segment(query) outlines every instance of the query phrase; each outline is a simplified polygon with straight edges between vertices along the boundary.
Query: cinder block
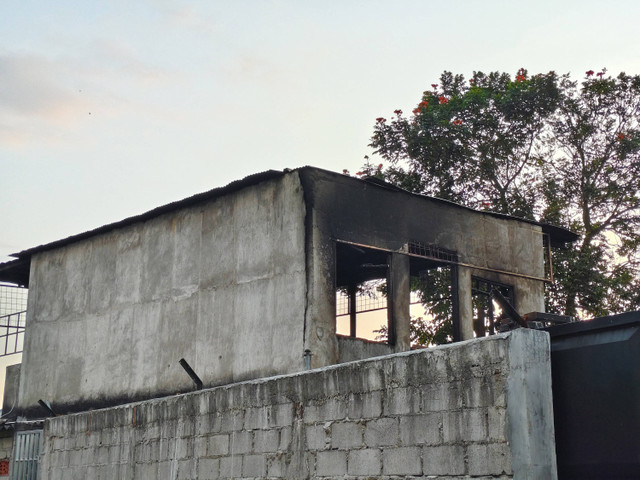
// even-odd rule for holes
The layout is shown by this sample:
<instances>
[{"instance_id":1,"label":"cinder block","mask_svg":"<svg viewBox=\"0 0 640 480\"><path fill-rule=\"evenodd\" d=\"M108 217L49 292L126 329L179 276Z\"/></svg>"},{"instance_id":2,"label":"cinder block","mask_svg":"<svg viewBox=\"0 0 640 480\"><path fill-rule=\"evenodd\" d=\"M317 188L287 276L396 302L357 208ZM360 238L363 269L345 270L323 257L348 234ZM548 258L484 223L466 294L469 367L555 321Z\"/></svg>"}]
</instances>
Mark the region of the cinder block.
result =
<instances>
[{"instance_id":1,"label":"cinder block","mask_svg":"<svg viewBox=\"0 0 640 480\"><path fill-rule=\"evenodd\" d=\"M363 442L363 427L360 423L352 422L343 422L339 423L334 423L331 428L331 444L333 448L343 449L358 448L362 446Z\"/></svg>"},{"instance_id":2,"label":"cinder block","mask_svg":"<svg viewBox=\"0 0 640 480\"><path fill-rule=\"evenodd\" d=\"M231 454L237 454L250 453L252 449L252 433L244 431L234 432L229 435L230 449Z\"/></svg>"},{"instance_id":3,"label":"cinder block","mask_svg":"<svg viewBox=\"0 0 640 480\"><path fill-rule=\"evenodd\" d=\"M351 419L359 419L378 418L382 413L382 396L380 391L366 393L350 394L348 404L348 417Z\"/></svg>"},{"instance_id":4,"label":"cinder block","mask_svg":"<svg viewBox=\"0 0 640 480\"><path fill-rule=\"evenodd\" d=\"M193 438L177 438L176 441L176 445L175 458L180 459L189 458L193 457Z\"/></svg>"},{"instance_id":5,"label":"cinder block","mask_svg":"<svg viewBox=\"0 0 640 480\"><path fill-rule=\"evenodd\" d=\"M493 443L491 444L474 444L467 446L468 470L468 474L473 476L480 475L491 475L512 474L511 453L506 443Z\"/></svg>"},{"instance_id":6,"label":"cinder block","mask_svg":"<svg viewBox=\"0 0 640 480\"><path fill-rule=\"evenodd\" d=\"M419 412L420 408L420 394L419 390L409 387L405 387L401 388L397 388L387 389L385 394L383 412L385 416L410 414Z\"/></svg>"},{"instance_id":7,"label":"cinder block","mask_svg":"<svg viewBox=\"0 0 640 480\"><path fill-rule=\"evenodd\" d=\"M273 452L277 452L279 445L279 432L276 430L255 430L254 433L254 452L258 453Z\"/></svg>"},{"instance_id":8,"label":"cinder block","mask_svg":"<svg viewBox=\"0 0 640 480\"><path fill-rule=\"evenodd\" d=\"M196 477L200 480L210 480L217 479L219 475L220 459L202 458L198 460L198 468L197 466L198 477Z\"/></svg>"},{"instance_id":9,"label":"cinder block","mask_svg":"<svg viewBox=\"0 0 640 480\"><path fill-rule=\"evenodd\" d=\"M339 420L343 419L347 417L347 408L345 399L338 397L328 399L324 404L320 405L320 410L321 420L328 421L335 420Z\"/></svg>"},{"instance_id":10,"label":"cinder block","mask_svg":"<svg viewBox=\"0 0 640 480\"><path fill-rule=\"evenodd\" d=\"M194 440L194 458L198 458L207 456L208 437L197 436Z\"/></svg>"},{"instance_id":11,"label":"cinder block","mask_svg":"<svg viewBox=\"0 0 640 480\"><path fill-rule=\"evenodd\" d=\"M267 409L264 407L254 407L246 409L244 417L244 430L263 429L268 428L269 425Z\"/></svg>"},{"instance_id":12,"label":"cinder block","mask_svg":"<svg viewBox=\"0 0 640 480\"><path fill-rule=\"evenodd\" d=\"M341 476L347 474L346 452L333 450L331 451L322 451L317 453L316 475L320 476Z\"/></svg>"},{"instance_id":13,"label":"cinder block","mask_svg":"<svg viewBox=\"0 0 640 480\"><path fill-rule=\"evenodd\" d=\"M394 418L381 418L366 422L364 438L366 446L371 447L379 446L396 445L398 442L398 420Z\"/></svg>"},{"instance_id":14,"label":"cinder block","mask_svg":"<svg viewBox=\"0 0 640 480\"><path fill-rule=\"evenodd\" d=\"M462 387L461 391L463 399L463 406L466 408L475 408L491 406L495 404L494 387L493 383L485 377L479 378L471 377L462 381Z\"/></svg>"},{"instance_id":15,"label":"cinder block","mask_svg":"<svg viewBox=\"0 0 640 480\"><path fill-rule=\"evenodd\" d=\"M242 470L244 477L264 477L266 474L266 459L264 455L248 455L244 457Z\"/></svg>"},{"instance_id":16,"label":"cinder block","mask_svg":"<svg viewBox=\"0 0 640 480\"><path fill-rule=\"evenodd\" d=\"M270 412L269 419L269 427L280 427L291 426L293 422L293 403L285 403L283 404L278 404L272 407Z\"/></svg>"},{"instance_id":17,"label":"cinder block","mask_svg":"<svg viewBox=\"0 0 640 480\"><path fill-rule=\"evenodd\" d=\"M179 460L177 463L177 480L190 480L194 477L194 473L195 459L186 459L184 460ZM152 477L142 477L145 478L154 478Z\"/></svg>"},{"instance_id":18,"label":"cinder block","mask_svg":"<svg viewBox=\"0 0 640 480\"><path fill-rule=\"evenodd\" d=\"M220 431L225 432L236 432L242 430L244 422L244 411L240 410L231 410L223 413L220 417Z\"/></svg>"},{"instance_id":19,"label":"cinder block","mask_svg":"<svg viewBox=\"0 0 640 480\"><path fill-rule=\"evenodd\" d=\"M425 446L423 450L423 467L424 475L463 475L465 470L464 457L464 447L459 445L447 445L443 446Z\"/></svg>"},{"instance_id":20,"label":"cinder block","mask_svg":"<svg viewBox=\"0 0 640 480\"><path fill-rule=\"evenodd\" d=\"M321 425L313 425L305 427L306 444L306 448L310 450L321 450L325 449L328 441L328 437L325 428Z\"/></svg>"},{"instance_id":21,"label":"cinder block","mask_svg":"<svg viewBox=\"0 0 640 480\"><path fill-rule=\"evenodd\" d=\"M506 409L501 407L490 407L487 409L488 415L488 440L496 442L506 442L507 421L506 414Z\"/></svg>"},{"instance_id":22,"label":"cinder block","mask_svg":"<svg viewBox=\"0 0 640 480\"><path fill-rule=\"evenodd\" d=\"M210 456L227 455L229 452L229 443L230 443L228 434L220 434L209 437L208 442L207 454Z\"/></svg>"},{"instance_id":23,"label":"cinder block","mask_svg":"<svg viewBox=\"0 0 640 480\"><path fill-rule=\"evenodd\" d=\"M457 443L462 441L467 442L486 440L488 433L488 414L486 409L465 409L467 410L447 412L443 416L443 439L445 443Z\"/></svg>"},{"instance_id":24,"label":"cinder block","mask_svg":"<svg viewBox=\"0 0 640 480\"><path fill-rule=\"evenodd\" d=\"M280 438L278 448L280 450L287 450L290 448L292 439L292 427L285 427L280 430Z\"/></svg>"},{"instance_id":25,"label":"cinder block","mask_svg":"<svg viewBox=\"0 0 640 480\"><path fill-rule=\"evenodd\" d=\"M352 450L348 452L348 474L355 476L378 476L381 472L381 459L382 457L380 449L363 449L359 450Z\"/></svg>"},{"instance_id":26,"label":"cinder block","mask_svg":"<svg viewBox=\"0 0 640 480\"><path fill-rule=\"evenodd\" d=\"M426 413L428 414L407 416L400 417L400 438L402 445L406 446L423 445L423 444L432 445L437 444L442 442L441 432L442 424L442 413Z\"/></svg>"},{"instance_id":27,"label":"cinder block","mask_svg":"<svg viewBox=\"0 0 640 480\"><path fill-rule=\"evenodd\" d=\"M220 478L236 478L241 476L242 468L242 455L230 455L232 456L227 456L220 459Z\"/></svg>"},{"instance_id":28,"label":"cinder block","mask_svg":"<svg viewBox=\"0 0 640 480\"><path fill-rule=\"evenodd\" d=\"M421 458L421 449L418 447L401 447L397 448L387 448L383 449L383 474L388 475L419 475L422 473Z\"/></svg>"},{"instance_id":29,"label":"cinder block","mask_svg":"<svg viewBox=\"0 0 640 480\"><path fill-rule=\"evenodd\" d=\"M463 403L460 388L460 382L453 381L449 382L428 385L423 389L421 397L421 412L437 412L460 409Z\"/></svg>"}]
</instances>

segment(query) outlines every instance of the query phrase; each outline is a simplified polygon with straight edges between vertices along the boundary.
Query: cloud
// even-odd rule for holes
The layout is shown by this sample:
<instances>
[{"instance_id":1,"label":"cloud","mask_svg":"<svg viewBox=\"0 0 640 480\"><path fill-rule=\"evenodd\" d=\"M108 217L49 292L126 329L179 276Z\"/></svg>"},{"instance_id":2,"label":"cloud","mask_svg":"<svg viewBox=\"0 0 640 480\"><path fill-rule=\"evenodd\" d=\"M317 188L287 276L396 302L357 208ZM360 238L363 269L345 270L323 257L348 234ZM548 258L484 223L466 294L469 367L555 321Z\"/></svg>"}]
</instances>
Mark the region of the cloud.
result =
<instances>
[{"instance_id":1,"label":"cloud","mask_svg":"<svg viewBox=\"0 0 640 480\"><path fill-rule=\"evenodd\" d=\"M9 112L22 116L33 116L57 124L64 123L79 110L85 108L85 101L72 86L62 79L69 79L69 73L64 66L37 55L18 56L0 55L0 110L5 117Z\"/></svg>"},{"instance_id":2,"label":"cloud","mask_svg":"<svg viewBox=\"0 0 640 480\"><path fill-rule=\"evenodd\" d=\"M96 115L113 117L132 112L143 115L159 113L154 106L145 104L141 94L151 90L151 86L161 84L169 75L161 69L139 59L135 50L122 43L114 41L96 40L73 54L53 59L41 54L0 54L0 146L15 149L34 141L50 143L71 137L59 134L71 131Z\"/></svg>"}]
</instances>

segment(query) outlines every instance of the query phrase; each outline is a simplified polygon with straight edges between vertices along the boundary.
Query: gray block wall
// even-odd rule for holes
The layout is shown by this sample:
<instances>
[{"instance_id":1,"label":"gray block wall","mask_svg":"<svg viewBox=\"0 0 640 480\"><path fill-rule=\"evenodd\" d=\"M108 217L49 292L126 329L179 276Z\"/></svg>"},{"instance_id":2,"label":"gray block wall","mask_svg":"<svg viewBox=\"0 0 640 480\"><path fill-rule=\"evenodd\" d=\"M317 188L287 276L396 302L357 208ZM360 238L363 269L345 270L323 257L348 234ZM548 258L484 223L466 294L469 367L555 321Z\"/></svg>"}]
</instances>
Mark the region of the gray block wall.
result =
<instances>
[{"instance_id":1,"label":"gray block wall","mask_svg":"<svg viewBox=\"0 0 640 480\"><path fill-rule=\"evenodd\" d=\"M556 479L548 335L539 331L519 330L511 333L435 348L358 361L297 374L269 378L101 410L48 419L45 425L41 480L76 479L114 479L321 478L410 478Z\"/></svg>"}]
</instances>

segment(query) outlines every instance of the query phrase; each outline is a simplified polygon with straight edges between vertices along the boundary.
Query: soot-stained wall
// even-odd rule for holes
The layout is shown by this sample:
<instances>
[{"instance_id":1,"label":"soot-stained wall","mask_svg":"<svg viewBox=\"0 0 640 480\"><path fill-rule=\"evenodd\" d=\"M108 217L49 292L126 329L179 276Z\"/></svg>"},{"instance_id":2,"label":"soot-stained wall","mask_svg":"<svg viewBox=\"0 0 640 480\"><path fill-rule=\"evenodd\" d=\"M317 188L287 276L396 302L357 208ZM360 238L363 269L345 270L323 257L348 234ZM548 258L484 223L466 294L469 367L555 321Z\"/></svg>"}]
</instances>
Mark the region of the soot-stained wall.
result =
<instances>
[{"instance_id":1,"label":"soot-stained wall","mask_svg":"<svg viewBox=\"0 0 640 480\"><path fill-rule=\"evenodd\" d=\"M311 277L307 315L307 324L312 327L306 337L306 345L314 354L314 366L336 363L341 356L339 343L332 333L335 325L335 289L336 241L345 241L384 249L401 258L408 242L415 241L433 245L456 252L460 263L477 267L457 266L461 339L473 338L471 302L471 283L472 275L514 286L516 306L519 312L544 311L544 282L522 276L544 278L544 256L542 231L540 226L508 218L502 218L465 208L449 202L417 195L317 169L302 169L300 173L305 190L310 218L307 229L308 259L308 273ZM402 351L409 348L408 316L400 320L397 344L388 351ZM498 273L492 269L514 274Z\"/></svg>"}]
</instances>

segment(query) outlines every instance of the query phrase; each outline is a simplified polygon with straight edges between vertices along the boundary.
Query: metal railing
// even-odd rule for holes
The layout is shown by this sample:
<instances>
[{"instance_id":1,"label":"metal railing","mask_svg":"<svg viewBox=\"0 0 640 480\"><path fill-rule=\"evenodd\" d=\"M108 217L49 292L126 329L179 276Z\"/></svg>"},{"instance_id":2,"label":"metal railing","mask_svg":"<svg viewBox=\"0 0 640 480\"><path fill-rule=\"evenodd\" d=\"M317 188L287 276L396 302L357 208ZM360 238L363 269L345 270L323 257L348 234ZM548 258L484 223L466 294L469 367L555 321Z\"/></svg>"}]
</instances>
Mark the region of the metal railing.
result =
<instances>
[{"instance_id":1,"label":"metal railing","mask_svg":"<svg viewBox=\"0 0 640 480\"><path fill-rule=\"evenodd\" d=\"M23 349L24 338L24 334L26 323L26 310L24 311L18 312L2 316L0 316L0 357L14 354L21 353Z\"/></svg>"}]
</instances>

